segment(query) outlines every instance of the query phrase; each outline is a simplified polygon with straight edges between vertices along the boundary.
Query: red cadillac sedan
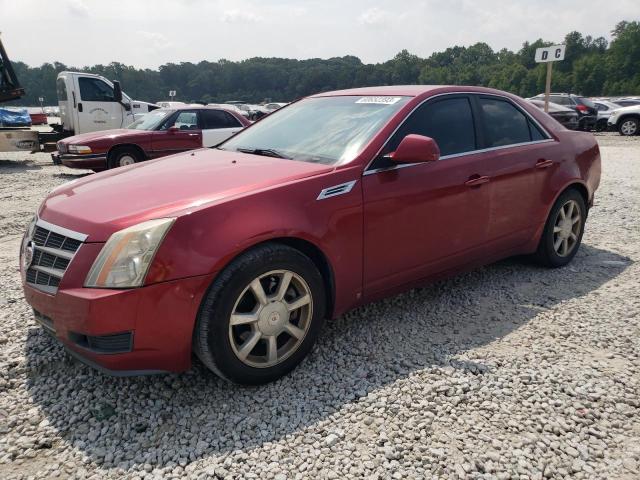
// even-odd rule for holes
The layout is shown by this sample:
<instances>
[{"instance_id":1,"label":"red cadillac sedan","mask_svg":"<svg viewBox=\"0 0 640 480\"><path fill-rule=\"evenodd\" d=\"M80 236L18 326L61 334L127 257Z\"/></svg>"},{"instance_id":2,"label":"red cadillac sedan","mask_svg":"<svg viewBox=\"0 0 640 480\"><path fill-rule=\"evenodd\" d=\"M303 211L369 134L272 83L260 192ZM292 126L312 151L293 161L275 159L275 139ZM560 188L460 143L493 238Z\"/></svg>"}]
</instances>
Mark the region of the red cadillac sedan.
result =
<instances>
[{"instance_id":1,"label":"red cadillac sedan","mask_svg":"<svg viewBox=\"0 0 640 480\"><path fill-rule=\"evenodd\" d=\"M154 110L125 128L85 133L63 139L56 144L58 152L53 154L53 162L72 168L91 169L97 171L125 166L147 160L204 147L210 147L218 144L250 124L249 120L230 110L197 105L186 105L179 108Z\"/></svg>"},{"instance_id":2,"label":"red cadillac sedan","mask_svg":"<svg viewBox=\"0 0 640 480\"><path fill-rule=\"evenodd\" d=\"M529 254L548 267L560 267L570 262L578 250L600 176L600 152L592 134L568 130L534 106L513 95L487 88L451 86L390 86L323 93L302 99L271 114L213 149L203 149L105 172L58 187L43 201L25 234L21 257L24 292L38 322L80 360L115 375L183 371L190 368L193 353L215 373L233 382L255 384L271 381L291 371L307 354L318 337L324 318L334 318L355 307L429 281L514 255Z\"/></svg>"}]
</instances>

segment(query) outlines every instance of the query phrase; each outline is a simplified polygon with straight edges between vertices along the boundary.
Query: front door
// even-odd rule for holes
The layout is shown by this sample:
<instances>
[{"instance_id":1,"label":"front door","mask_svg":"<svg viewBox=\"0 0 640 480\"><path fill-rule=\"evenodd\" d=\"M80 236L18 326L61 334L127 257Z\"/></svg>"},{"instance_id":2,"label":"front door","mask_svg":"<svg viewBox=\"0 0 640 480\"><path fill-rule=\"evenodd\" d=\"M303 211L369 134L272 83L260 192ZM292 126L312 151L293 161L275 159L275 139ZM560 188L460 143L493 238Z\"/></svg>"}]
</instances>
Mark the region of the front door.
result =
<instances>
[{"instance_id":1,"label":"front door","mask_svg":"<svg viewBox=\"0 0 640 480\"><path fill-rule=\"evenodd\" d=\"M75 124L74 133L77 134L111 129L124 127L123 122L123 114L124 110L120 104L115 101L113 87L100 78L88 76L75 76L76 85L73 94L77 121Z\"/></svg>"},{"instance_id":2,"label":"front door","mask_svg":"<svg viewBox=\"0 0 640 480\"><path fill-rule=\"evenodd\" d=\"M164 122L157 131L154 131L152 137L152 157L155 158L190 150L196 149L202 147L202 131L199 125L198 110L178 110Z\"/></svg>"},{"instance_id":3,"label":"front door","mask_svg":"<svg viewBox=\"0 0 640 480\"><path fill-rule=\"evenodd\" d=\"M363 175L364 215L364 290L366 297L375 296L400 286L451 269L478 259L486 238L489 198L486 180L488 174L480 153L473 153L477 148L477 130L469 98L464 95L439 97L418 107L391 138L383 150L381 156L396 149L402 138L411 133L432 137L440 147L441 157L438 161L418 164L397 166L386 163L382 157L375 160Z\"/></svg>"}]
</instances>

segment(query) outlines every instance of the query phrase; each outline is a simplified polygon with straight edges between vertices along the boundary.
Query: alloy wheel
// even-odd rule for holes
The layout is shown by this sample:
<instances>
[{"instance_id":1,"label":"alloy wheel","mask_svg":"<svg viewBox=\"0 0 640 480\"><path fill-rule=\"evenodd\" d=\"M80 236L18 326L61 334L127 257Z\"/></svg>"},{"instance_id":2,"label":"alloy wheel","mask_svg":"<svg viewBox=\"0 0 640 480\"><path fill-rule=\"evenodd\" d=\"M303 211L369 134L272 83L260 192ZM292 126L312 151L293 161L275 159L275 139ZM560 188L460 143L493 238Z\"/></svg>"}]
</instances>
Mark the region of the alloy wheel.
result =
<instances>
[{"instance_id":1,"label":"alloy wheel","mask_svg":"<svg viewBox=\"0 0 640 480\"><path fill-rule=\"evenodd\" d=\"M235 302L229 321L229 339L234 353L239 360L248 366L260 368L271 367L280 363L296 351L304 339L310 327L313 314L313 300L310 288L302 277L289 270L274 270L259 276L247 285Z\"/></svg>"},{"instance_id":2,"label":"alloy wheel","mask_svg":"<svg viewBox=\"0 0 640 480\"><path fill-rule=\"evenodd\" d=\"M633 120L628 120L624 122L623 123L620 128L621 132L625 135L630 135L628 136L635 135L637 132L637 123Z\"/></svg>"},{"instance_id":3,"label":"alloy wheel","mask_svg":"<svg viewBox=\"0 0 640 480\"><path fill-rule=\"evenodd\" d=\"M577 245L582 225L582 217L578 203L574 200L568 200L559 210L554 224L553 235L553 246L556 253L561 257L565 257L571 253Z\"/></svg>"}]
</instances>

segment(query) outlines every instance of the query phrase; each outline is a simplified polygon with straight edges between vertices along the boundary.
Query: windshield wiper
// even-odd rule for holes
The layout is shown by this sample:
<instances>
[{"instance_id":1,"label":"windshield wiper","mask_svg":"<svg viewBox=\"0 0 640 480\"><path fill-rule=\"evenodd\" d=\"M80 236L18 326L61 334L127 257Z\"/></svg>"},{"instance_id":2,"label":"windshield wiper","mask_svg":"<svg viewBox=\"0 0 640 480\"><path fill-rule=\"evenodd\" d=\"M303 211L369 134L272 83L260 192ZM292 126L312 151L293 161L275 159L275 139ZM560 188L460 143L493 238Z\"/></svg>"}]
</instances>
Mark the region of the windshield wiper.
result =
<instances>
[{"instance_id":1,"label":"windshield wiper","mask_svg":"<svg viewBox=\"0 0 640 480\"><path fill-rule=\"evenodd\" d=\"M244 153L272 157L286 159L290 159L292 158L274 149L270 149L256 148L255 149L249 148L244 148L240 147L235 150Z\"/></svg>"}]
</instances>

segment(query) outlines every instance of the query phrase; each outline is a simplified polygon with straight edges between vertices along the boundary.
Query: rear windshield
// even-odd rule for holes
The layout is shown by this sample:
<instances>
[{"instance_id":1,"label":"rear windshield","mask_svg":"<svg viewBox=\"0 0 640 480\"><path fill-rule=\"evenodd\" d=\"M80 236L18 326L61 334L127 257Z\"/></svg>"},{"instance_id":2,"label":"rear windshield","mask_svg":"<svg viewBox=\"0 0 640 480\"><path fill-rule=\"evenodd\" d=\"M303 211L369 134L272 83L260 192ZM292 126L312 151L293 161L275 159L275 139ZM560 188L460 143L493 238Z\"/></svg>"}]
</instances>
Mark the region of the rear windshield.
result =
<instances>
[{"instance_id":1,"label":"rear windshield","mask_svg":"<svg viewBox=\"0 0 640 480\"><path fill-rule=\"evenodd\" d=\"M595 106L593 102L587 98L583 97L578 97L576 100L580 103L590 108L595 108Z\"/></svg>"},{"instance_id":2,"label":"rear windshield","mask_svg":"<svg viewBox=\"0 0 640 480\"><path fill-rule=\"evenodd\" d=\"M67 98L68 100L65 82L66 81L62 78L58 78L56 82L56 90L57 96L59 101L67 101Z\"/></svg>"}]
</instances>

